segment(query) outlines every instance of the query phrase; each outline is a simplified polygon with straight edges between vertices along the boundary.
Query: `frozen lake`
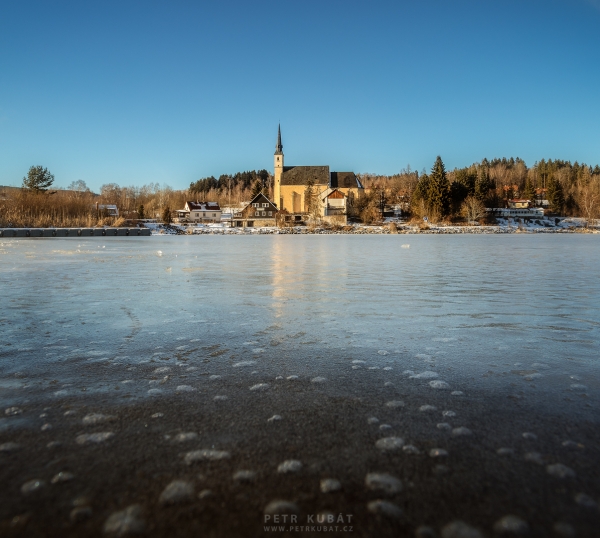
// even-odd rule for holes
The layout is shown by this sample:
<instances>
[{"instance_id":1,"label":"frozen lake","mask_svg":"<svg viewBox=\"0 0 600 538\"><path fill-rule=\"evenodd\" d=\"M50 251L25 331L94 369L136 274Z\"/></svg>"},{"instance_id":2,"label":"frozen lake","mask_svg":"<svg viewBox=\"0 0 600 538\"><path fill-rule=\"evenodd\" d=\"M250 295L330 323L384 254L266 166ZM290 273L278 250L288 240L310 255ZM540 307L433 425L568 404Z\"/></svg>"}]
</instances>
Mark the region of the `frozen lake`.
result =
<instances>
[{"instance_id":1,"label":"frozen lake","mask_svg":"<svg viewBox=\"0 0 600 538\"><path fill-rule=\"evenodd\" d=\"M327 535L449 537L522 536L597 537L600 496L599 392L600 258L598 235L523 235L219 236L14 240L0 242L0 535L33 537L122 535L145 530L148 536L269 536L265 525L281 514L296 515L301 526L334 515L353 531L327 531ZM324 536L321 528L305 531L287 529L289 536Z\"/></svg>"},{"instance_id":2,"label":"frozen lake","mask_svg":"<svg viewBox=\"0 0 600 538\"><path fill-rule=\"evenodd\" d=\"M10 240L0 243L1 329L0 372L6 390L0 392L1 401L86 391L103 392L113 388L111 371L82 380L79 369L93 364L144 364L169 358L185 369L189 360L208 357L213 375L235 372L231 366L241 361L254 361L255 368L278 374L310 375L339 368L393 368L394 373L432 371L451 384L474 383L505 391L522 391L532 382L544 389L563 392L597 388L600 347L600 250L597 237L589 235L514 236L223 236L90 239ZM149 389L137 386L134 374L126 392L137 397Z\"/></svg>"}]
</instances>

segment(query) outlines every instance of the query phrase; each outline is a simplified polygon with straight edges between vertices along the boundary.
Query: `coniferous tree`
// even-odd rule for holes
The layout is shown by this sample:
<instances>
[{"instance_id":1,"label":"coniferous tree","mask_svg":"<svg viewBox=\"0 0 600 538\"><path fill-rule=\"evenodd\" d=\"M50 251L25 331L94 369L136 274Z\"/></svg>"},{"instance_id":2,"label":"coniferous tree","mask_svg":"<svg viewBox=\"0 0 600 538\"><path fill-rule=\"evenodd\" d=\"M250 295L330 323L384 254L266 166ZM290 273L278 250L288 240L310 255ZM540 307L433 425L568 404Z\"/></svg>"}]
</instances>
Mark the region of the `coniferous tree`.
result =
<instances>
[{"instance_id":1,"label":"coniferous tree","mask_svg":"<svg viewBox=\"0 0 600 538\"><path fill-rule=\"evenodd\" d=\"M141 203L138 209L138 219L143 219L145 218L144 205L142 204Z\"/></svg>"},{"instance_id":2,"label":"coniferous tree","mask_svg":"<svg viewBox=\"0 0 600 538\"><path fill-rule=\"evenodd\" d=\"M262 181L259 179L257 179L254 184L252 190L251 195L251 199L253 199L259 194L263 192L263 188L264 188Z\"/></svg>"},{"instance_id":3,"label":"coniferous tree","mask_svg":"<svg viewBox=\"0 0 600 538\"><path fill-rule=\"evenodd\" d=\"M444 217L449 214L450 206L450 186L447 178L444 164L440 156L438 156L433 166L429 177L430 181L429 190L429 203L432 213L439 215L440 217Z\"/></svg>"},{"instance_id":4,"label":"coniferous tree","mask_svg":"<svg viewBox=\"0 0 600 538\"><path fill-rule=\"evenodd\" d=\"M529 177L527 177L523 193L525 198L529 200L535 205L536 195L535 189Z\"/></svg>"},{"instance_id":5,"label":"coniferous tree","mask_svg":"<svg viewBox=\"0 0 600 538\"><path fill-rule=\"evenodd\" d=\"M548 180L547 187L546 195L548 200L551 211L556 213L560 213L565 203L564 194L562 186L560 182L555 179L554 175L551 175Z\"/></svg>"},{"instance_id":6,"label":"coniferous tree","mask_svg":"<svg viewBox=\"0 0 600 538\"><path fill-rule=\"evenodd\" d=\"M54 181L54 175L49 172L48 169L41 166L32 166L29 170L27 176L23 178L22 187L32 191L38 193L47 191Z\"/></svg>"},{"instance_id":7,"label":"coniferous tree","mask_svg":"<svg viewBox=\"0 0 600 538\"><path fill-rule=\"evenodd\" d=\"M162 219L165 224L171 224L172 222L171 211L170 209L167 205L163 210L162 215Z\"/></svg>"},{"instance_id":8,"label":"coniferous tree","mask_svg":"<svg viewBox=\"0 0 600 538\"><path fill-rule=\"evenodd\" d=\"M484 201L488 194L491 187L491 183L489 178L489 174L487 168L481 165L478 176L475 183L475 195L479 200Z\"/></svg>"}]
</instances>

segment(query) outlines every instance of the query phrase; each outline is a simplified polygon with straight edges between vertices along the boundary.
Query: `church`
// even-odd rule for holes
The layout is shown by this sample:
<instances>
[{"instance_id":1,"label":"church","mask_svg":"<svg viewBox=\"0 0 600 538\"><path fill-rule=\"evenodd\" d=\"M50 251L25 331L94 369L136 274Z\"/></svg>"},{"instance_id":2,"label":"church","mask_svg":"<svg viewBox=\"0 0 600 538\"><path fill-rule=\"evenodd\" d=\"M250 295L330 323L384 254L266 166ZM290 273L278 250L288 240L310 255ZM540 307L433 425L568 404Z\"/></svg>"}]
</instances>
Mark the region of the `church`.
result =
<instances>
[{"instance_id":1,"label":"church","mask_svg":"<svg viewBox=\"0 0 600 538\"><path fill-rule=\"evenodd\" d=\"M308 211L309 203L306 199L307 186L312 182L313 189L319 206L320 215L323 220L345 224L349 212L360 195L364 192L364 188L360 181L353 172L330 172L329 166L285 166L280 126L279 126L276 146L274 156L274 202L280 211L284 211L291 215L300 215Z\"/></svg>"}]
</instances>

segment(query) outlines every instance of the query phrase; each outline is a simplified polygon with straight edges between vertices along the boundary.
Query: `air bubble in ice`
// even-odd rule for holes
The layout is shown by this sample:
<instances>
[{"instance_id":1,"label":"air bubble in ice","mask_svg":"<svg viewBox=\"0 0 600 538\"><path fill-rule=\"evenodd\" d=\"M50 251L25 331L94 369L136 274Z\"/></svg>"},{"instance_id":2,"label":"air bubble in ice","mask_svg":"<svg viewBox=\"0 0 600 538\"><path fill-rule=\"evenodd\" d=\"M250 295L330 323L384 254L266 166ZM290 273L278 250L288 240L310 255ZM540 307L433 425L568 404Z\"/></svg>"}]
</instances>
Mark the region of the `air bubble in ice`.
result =
<instances>
[{"instance_id":1,"label":"air bubble in ice","mask_svg":"<svg viewBox=\"0 0 600 538\"><path fill-rule=\"evenodd\" d=\"M527 461L538 464L538 465L542 465L544 462L541 454L537 452L529 452L524 455L524 459Z\"/></svg>"},{"instance_id":2,"label":"air bubble in ice","mask_svg":"<svg viewBox=\"0 0 600 538\"><path fill-rule=\"evenodd\" d=\"M185 442L197 439L198 435L194 432L184 432L177 434L174 439L175 442Z\"/></svg>"},{"instance_id":3,"label":"air bubble in ice","mask_svg":"<svg viewBox=\"0 0 600 538\"><path fill-rule=\"evenodd\" d=\"M239 482L251 482L255 481L256 477L256 472L249 470L241 470L236 472L233 476L233 480Z\"/></svg>"},{"instance_id":4,"label":"air bubble in ice","mask_svg":"<svg viewBox=\"0 0 600 538\"><path fill-rule=\"evenodd\" d=\"M380 515L396 519L402 518L402 510L396 505L388 501L379 499L368 502L367 507L368 511L374 514Z\"/></svg>"},{"instance_id":5,"label":"air bubble in ice","mask_svg":"<svg viewBox=\"0 0 600 538\"><path fill-rule=\"evenodd\" d=\"M189 385L180 385L176 387L176 392L193 392L197 390L193 387Z\"/></svg>"},{"instance_id":6,"label":"air bubble in ice","mask_svg":"<svg viewBox=\"0 0 600 538\"><path fill-rule=\"evenodd\" d=\"M181 480L174 480L166 486L166 487L162 492L159 498L159 503L163 505L177 504L191 501L194 496L194 485L189 482Z\"/></svg>"},{"instance_id":7,"label":"air bubble in ice","mask_svg":"<svg viewBox=\"0 0 600 538\"><path fill-rule=\"evenodd\" d=\"M435 389L445 390L450 388L449 384L443 381L440 380L430 381L429 384L430 386Z\"/></svg>"},{"instance_id":8,"label":"air bubble in ice","mask_svg":"<svg viewBox=\"0 0 600 538\"><path fill-rule=\"evenodd\" d=\"M61 482L65 482L73 480L74 476L72 473L68 472L58 472L51 480L51 484L56 484Z\"/></svg>"},{"instance_id":9,"label":"air bubble in ice","mask_svg":"<svg viewBox=\"0 0 600 538\"><path fill-rule=\"evenodd\" d=\"M402 482L392 475L385 473L368 473L365 478L365 486L370 490L382 492L392 495L402 491Z\"/></svg>"},{"instance_id":10,"label":"air bubble in ice","mask_svg":"<svg viewBox=\"0 0 600 538\"><path fill-rule=\"evenodd\" d=\"M286 460L280 464L277 469L278 472L283 474L299 472L302 468L302 463L297 460Z\"/></svg>"},{"instance_id":11,"label":"air bubble in ice","mask_svg":"<svg viewBox=\"0 0 600 538\"><path fill-rule=\"evenodd\" d=\"M385 437L378 440L375 444L376 448L385 451L392 451L401 449L404 444L403 439L398 437Z\"/></svg>"},{"instance_id":12,"label":"air bubble in ice","mask_svg":"<svg viewBox=\"0 0 600 538\"><path fill-rule=\"evenodd\" d=\"M189 465L199 461L217 461L231 458L230 457L230 453L226 451L222 451L211 449L202 449L200 450L192 451L185 454L184 459L185 463Z\"/></svg>"},{"instance_id":13,"label":"air bubble in ice","mask_svg":"<svg viewBox=\"0 0 600 538\"><path fill-rule=\"evenodd\" d=\"M105 523L104 528L104 532L108 534L114 534L118 536L124 536L130 534L137 534L143 532L145 528L145 524L141 517L141 505L132 505L123 510L112 514L111 514Z\"/></svg>"},{"instance_id":14,"label":"air bubble in ice","mask_svg":"<svg viewBox=\"0 0 600 538\"><path fill-rule=\"evenodd\" d=\"M233 365L232 367L237 368L241 367L250 366L256 364L256 361L250 360L246 360L248 361L241 361L234 364Z\"/></svg>"},{"instance_id":15,"label":"air bubble in ice","mask_svg":"<svg viewBox=\"0 0 600 538\"><path fill-rule=\"evenodd\" d=\"M82 420L83 425L95 425L104 423L112 421L115 417L98 413L92 413L86 415Z\"/></svg>"},{"instance_id":16,"label":"air bubble in ice","mask_svg":"<svg viewBox=\"0 0 600 538\"><path fill-rule=\"evenodd\" d=\"M561 463L557 463L546 466L547 473L555 477L563 479L564 478L573 478L577 475L574 470Z\"/></svg>"},{"instance_id":17,"label":"air bubble in ice","mask_svg":"<svg viewBox=\"0 0 600 538\"><path fill-rule=\"evenodd\" d=\"M320 488L323 493L329 493L341 490L341 484L339 480L329 478L327 479L322 479L320 482Z\"/></svg>"},{"instance_id":18,"label":"air bubble in ice","mask_svg":"<svg viewBox=\"0 0 600 538\"><path fill-rule=\"evenodd\" d=\"M431 371L425 371L423 372L418 374L412 375L408 378L413 379L431 379L436 378L440 375L438 373Z\"/></svg>"},{"instance_id":19,"label":"air bubble in ice","mask_svg":"<svg viewBox=\"0 0 600 538\"><path fill-rule=\"evenodd\" d=\"M45 486L45 482L39 479L36 479L25 482L21 487L21 491L23 494L27 494L35 492L41 490Z\"/></svg>"},{"instance_id":20,"label":"air bubble in ice","mask_svg":"<svg viewBox=\"0 0 600 538\"><path fill-rule=\"evenodd\" d=\"M480 531L473 527L460 520L456 520L448 524L442 528L441 533L442 538L484 538Z\"/></svg>"}]
</instances>

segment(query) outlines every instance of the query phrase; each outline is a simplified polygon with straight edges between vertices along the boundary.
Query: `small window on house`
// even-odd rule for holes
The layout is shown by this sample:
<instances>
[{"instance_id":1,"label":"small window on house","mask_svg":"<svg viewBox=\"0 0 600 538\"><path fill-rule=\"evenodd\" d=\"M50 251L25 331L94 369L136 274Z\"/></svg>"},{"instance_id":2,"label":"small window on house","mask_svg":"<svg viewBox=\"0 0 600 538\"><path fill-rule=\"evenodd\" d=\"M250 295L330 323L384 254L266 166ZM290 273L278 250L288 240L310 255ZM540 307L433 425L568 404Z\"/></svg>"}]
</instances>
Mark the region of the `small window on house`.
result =
<instances>
[{"instance_id":1,"label":"small window on house","mask_svg":"<svg viewBox=\"0 0 600 538\"><path fill-rule=\"evenodd\" d=\"M270 205L268 203L264 203L263 202L262 207L267 207Z\"/></svg>"},{"instance_id":2,"label":"small window on house","mask_svg":"<svg viewBox=\"0 0 600 538\"><path fill-rule=\"evenodd\" d=\"M252 206L254 207L258 207L261 205L258 203L253 203Z\"/></svg>"},{"instance_id":3,"label":"small window on house","mask_svg":"<svg viewBox=\"0 0 600 538\"><path fill-rule=\"evenodd\" d=\"M268 214L268 216L272 216L272 211L269 211Z\"/></svg>"},{"instance_id":4,"label":"small window on house","mask_svg":"<svg viewBox=\"0 0 600 538\"><path fill-rule=\"evenodd\" d=\"M214 214L211 216L216 217L216 213L212 213Z\"/></svg>"}]
</instances>

